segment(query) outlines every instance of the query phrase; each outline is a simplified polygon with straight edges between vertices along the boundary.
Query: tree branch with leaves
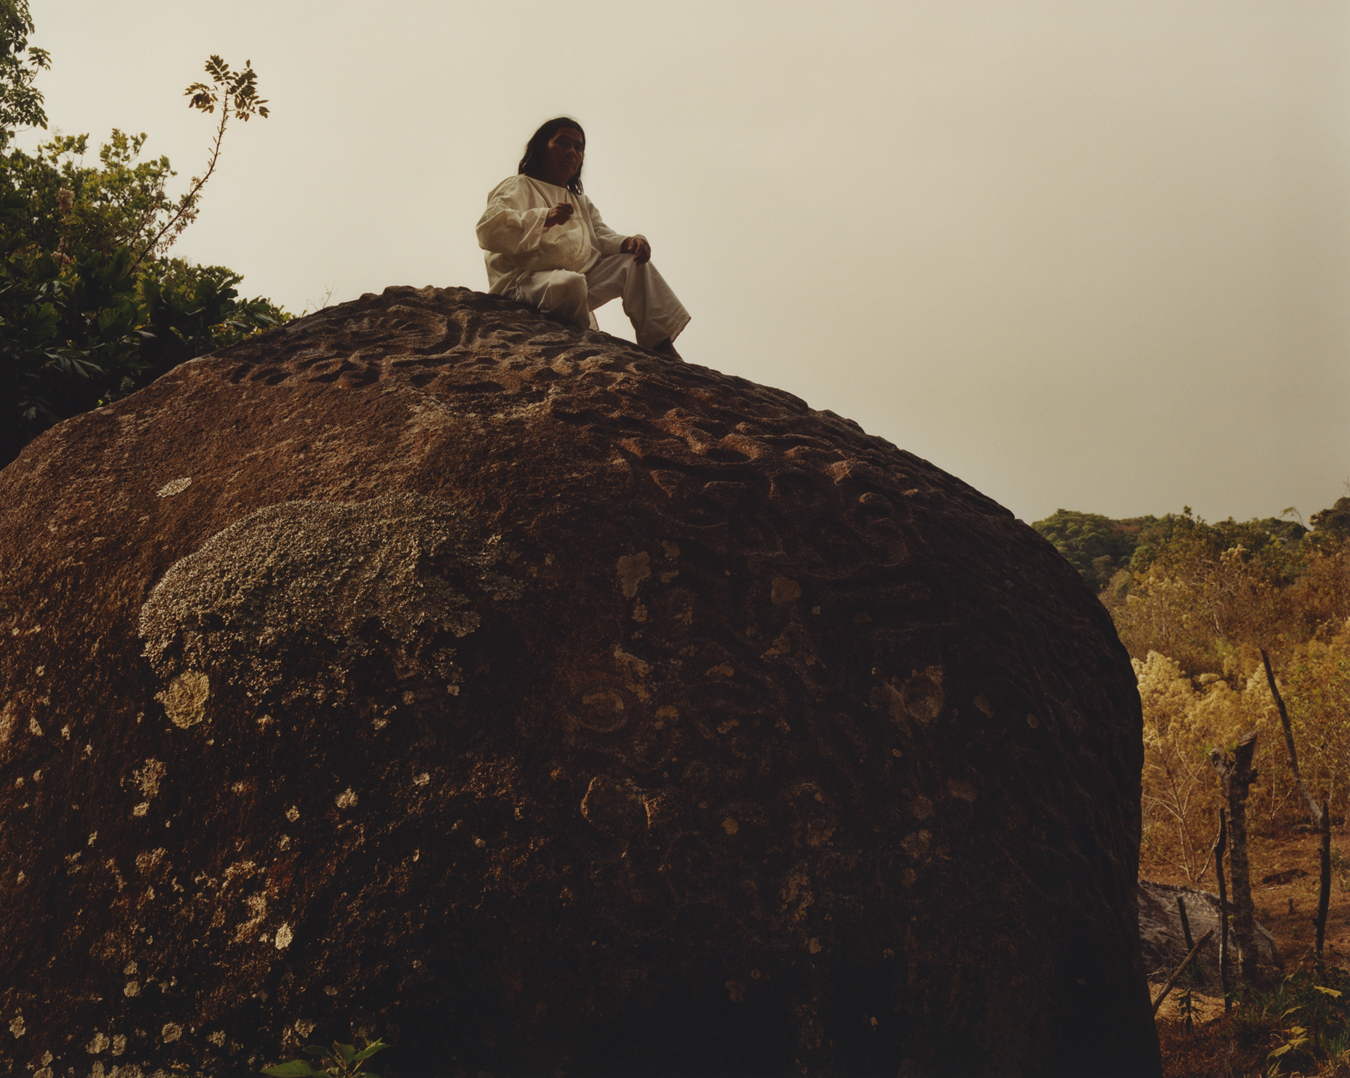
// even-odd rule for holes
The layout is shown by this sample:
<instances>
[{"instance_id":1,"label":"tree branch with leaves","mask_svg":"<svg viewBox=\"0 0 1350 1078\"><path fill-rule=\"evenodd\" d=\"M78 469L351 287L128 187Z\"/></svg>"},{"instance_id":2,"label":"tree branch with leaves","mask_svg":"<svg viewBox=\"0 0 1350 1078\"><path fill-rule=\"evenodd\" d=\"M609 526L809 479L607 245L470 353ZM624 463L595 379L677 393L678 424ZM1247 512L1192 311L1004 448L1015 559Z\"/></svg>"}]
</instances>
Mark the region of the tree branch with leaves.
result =
<instances>
[{"instance_id":1,"label":"tree branch with leaves","mask_svg":"<svg viewBox=\"0 0 1350 1078\"><path fill-rule=\"evenodd\" d=\"M0 150L5 149L16 127L47 127L42 94L34 85L38 72L51 66L47 50L28 46L27 37L34 29L27 0L0 0Z\"/></svg>"},{"instance_id":2,"label":"tree branch with leaves","mask_svg":"<svg viewBox=\"0 0 1350 1078\"><path fill-rule=\"evenodd\" d=\"M220 116L205 172L191 180L189 189L171 209L170 215L135 258L132 269L133 274L147 257L154 258L166 251L196 218L203 189L213 174L220 158L225 130L232 115L246 123L253 115L268 118L267 100L257 95L257 76L247 59L243 71L235 71L218 55L213 54L204 65L211 82L193 82L183 93L190 98L189 106L211 115L219 109Z\"/></svg>"}]
</instances>

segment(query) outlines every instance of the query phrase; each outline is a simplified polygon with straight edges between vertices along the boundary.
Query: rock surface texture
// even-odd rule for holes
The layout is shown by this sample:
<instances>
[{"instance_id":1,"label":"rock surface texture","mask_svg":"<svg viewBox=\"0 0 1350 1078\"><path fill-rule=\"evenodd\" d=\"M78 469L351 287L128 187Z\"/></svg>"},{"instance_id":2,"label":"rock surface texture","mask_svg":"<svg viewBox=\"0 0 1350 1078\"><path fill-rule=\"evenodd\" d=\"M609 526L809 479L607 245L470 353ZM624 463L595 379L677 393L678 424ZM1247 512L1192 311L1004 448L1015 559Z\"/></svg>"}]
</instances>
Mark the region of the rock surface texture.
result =
<instances>
[{"instance_id":1,"label":"rock surface texture","mask_svg":"<svg viewBox=\"0 0 1350 1078\"><path fill-rule=\"evenodd\" d=\"M1177 900L1179 896L1184 901L1193 942L1212 929L1215 933L1202 948L1197 958L1201 968L1201 975L1216 992L1219 981L1219 934L1221 928L1219 898L1216 894L1191 888L1154 882L1142 879L1139 883L1139 910L1141 943L1146 974L1152 980L1165 981L1185 958L1191 948L1186 943ZM1265 928L1257 923L1255 927L1259 970L1264 975L1281 972L1283 964L1276 941ZM1232 906L1229 902L1228 957L1231 983L1236 984L1239 959L1232 924Z\"/></svg>"},{"instance_id":2,"label":"rock surface texture","mask_svg":"<svg viewBox=\"0 0 1350 1078\"><path fill-rule=\"evenodd\" d=\"M401 1075L1157 1074L1160 1066L1140 960L1135 896L1142 724L1133 673L1105 612L1069 565L1007 511L945 472L787 394L560 326L501 298L459 290L394 288L320 313L175 370L138 394L50 430L0 474L0 903L0 1070L20 1075L242 1074L295 1055L302 1044L364 1033L398 1041L380 1062Z\"/></svg>"}]
</instances>

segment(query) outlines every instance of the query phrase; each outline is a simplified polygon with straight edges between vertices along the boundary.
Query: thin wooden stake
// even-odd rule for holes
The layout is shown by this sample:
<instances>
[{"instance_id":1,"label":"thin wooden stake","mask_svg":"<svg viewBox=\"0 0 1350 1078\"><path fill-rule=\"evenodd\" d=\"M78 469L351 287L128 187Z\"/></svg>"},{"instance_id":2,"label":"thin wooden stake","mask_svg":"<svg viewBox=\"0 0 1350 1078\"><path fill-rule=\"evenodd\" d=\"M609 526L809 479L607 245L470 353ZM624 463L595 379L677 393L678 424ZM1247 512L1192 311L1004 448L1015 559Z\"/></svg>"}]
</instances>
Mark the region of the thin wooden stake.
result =
<instances>
[{"instance_id":1,"label":"thin wooden stake","mask_svg":"<svg viewBox=\"0 0 1350 1078\"><path fill-rule=\"evenodd\" d=\"M1223 869L1223 858L1227 840L1226 827L1226 811L1220 808L1219 812L1220 826L1219 834L1214 847L1216 872L1219 892L1220 920L1221 932L1219 944L1219 963L1221 991L1224 997L1225 1011L1229 1010L1231 1005L1228 992L1228 919L1225 875Z\"/></svg>"},{"instance_id":2,"label":"thin wooden stake","mask_svg":"<svg viewBox=\"0 0 1350 1078\"><path fill-rule=\"evenodd\" d=\"M1158 996L1154 1001L1152 1007L1155 1016L1161 1004L1169 993L1174 985L1186 968L1196 956L1202 947L1214 933L1214 929L1209 929L1194 946L1166 983Z\"/></svg>"},{"instance_id":3,"label":"thin wooden stake","mask_svg":"<svg viewBox=\"0 0 1350 1078\"><path fill-rule=\"evenodd\" d=\"M1318 979L1324 984L1326 979L1323 949L1331 886L1330 830L1331 821L1329 802L1324 801L1321 810L1320 826L1321 834L1320 863L1320 880L1319 899L1315 923L1315 956Z\"/></svg>"},{"instance_id":4,"label":"thin wooden stake","mask_svg":"<svg viewBox=\"0 0 1350 1078\"><path fill-rule=\"evenodd\" d=\"M1321 826L1321 814L1317 803L1303 780L1299 766L1291 723L1286 706L1277 684L1268 653L1265 648L1258 648L1263 664L1269 690L1276 705L1285 739L1289 767L1298 790L1308 810L1314 826Z\"/></svg>"},{"instance_id":5,"label":"thin wooden stake","mask_svg":"<svg viewBox=\"0 0 1350 1078\"><path fill-rule=\"evenodd\" d=\"M1183 896L1177 895L1177 904L1185 942L1189 951L1194 945L1190 925ZM1195 973L1198 984L1202 987L1207 987L1201 962L1197 958L1195 962Z\"/></svg>"}]
</instances>

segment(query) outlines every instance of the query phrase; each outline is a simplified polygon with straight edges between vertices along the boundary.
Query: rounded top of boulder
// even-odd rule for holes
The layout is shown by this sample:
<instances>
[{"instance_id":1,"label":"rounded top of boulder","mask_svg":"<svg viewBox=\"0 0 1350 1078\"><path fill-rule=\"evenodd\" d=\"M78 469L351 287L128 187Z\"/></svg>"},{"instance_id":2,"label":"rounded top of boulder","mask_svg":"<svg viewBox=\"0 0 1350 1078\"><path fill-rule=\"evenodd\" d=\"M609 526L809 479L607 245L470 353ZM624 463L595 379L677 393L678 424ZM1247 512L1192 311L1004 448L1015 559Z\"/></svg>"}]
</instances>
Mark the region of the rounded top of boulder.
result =
<instances>
[{"instance_id":1,"label":"rounded top of boulder","mask_svg":"<svg viewBox=\"0 0 1350 1078\"><path fill-rule=\"evenodd\" d=\"M996 1071L1139 1074L1158 1069L1134 910L1141 754L1139 707L1129 663L1099 602L1052 548L1000 506L940 469L788 394L550 321L510 301L463 290L389 288L181 366L133 397L54 427L1 473L0 726L3 896L0 967L25 972L0 988L0 1010L25 1030L0 1049L16 1068L87 1063L95 1033L140 1067L267 1065L312 1039L397 1035L406 1073L444 1064L505 1073Z\"/></svg>"}]
</instances>

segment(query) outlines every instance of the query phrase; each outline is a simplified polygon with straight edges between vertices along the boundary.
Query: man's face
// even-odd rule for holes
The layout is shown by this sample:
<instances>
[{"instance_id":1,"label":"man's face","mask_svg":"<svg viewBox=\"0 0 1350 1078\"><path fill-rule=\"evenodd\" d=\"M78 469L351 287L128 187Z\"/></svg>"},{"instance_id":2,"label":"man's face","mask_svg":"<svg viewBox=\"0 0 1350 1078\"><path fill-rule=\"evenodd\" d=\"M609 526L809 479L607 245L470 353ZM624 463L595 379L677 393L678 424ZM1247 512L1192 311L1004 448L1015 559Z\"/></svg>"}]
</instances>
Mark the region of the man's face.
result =
<instances>
[{"instance_id":1,"label":"man's face","mask_svg":"<svg viewBox=\"0 0 1350 1078\"><path fill-rule=\"evenodd\" d=\"M544 178L547 182L564 187L575 177L582 167L585 146L583 134L575 128L566 127L558 129L546 145L544 168Z\"/></svg>"}]
</instances>

